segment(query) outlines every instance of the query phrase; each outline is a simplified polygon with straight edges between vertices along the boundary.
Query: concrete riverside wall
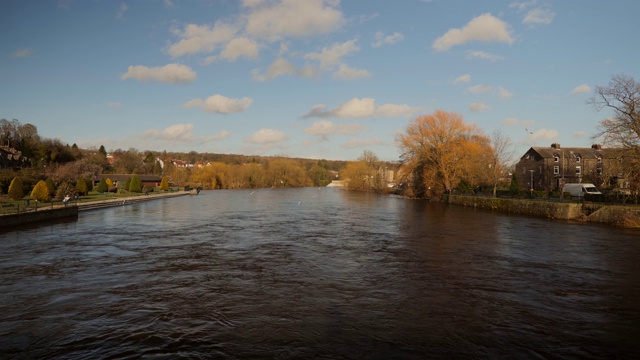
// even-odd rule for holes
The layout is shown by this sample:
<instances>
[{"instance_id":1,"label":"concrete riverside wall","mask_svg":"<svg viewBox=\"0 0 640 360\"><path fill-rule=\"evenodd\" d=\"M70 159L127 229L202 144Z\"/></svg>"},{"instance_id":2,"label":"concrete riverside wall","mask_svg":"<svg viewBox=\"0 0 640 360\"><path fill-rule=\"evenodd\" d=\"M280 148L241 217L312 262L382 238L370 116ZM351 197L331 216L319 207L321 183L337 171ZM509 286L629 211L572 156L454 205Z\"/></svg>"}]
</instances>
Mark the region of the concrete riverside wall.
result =
<instances>
[{"instance_id":1,"label":"concrete riverside wall","mask_svg":"<svg viewBox=\"0 0 640 360\"><path fill-rule=\"evenodd\" d=\"M541 217L553 219L573 220L602 223L625 227L640 228L640 206L630 206L608 205L593 203L576 203L518 199L512 199L450 195L444 195L442 201L451 204L510 213Z\"/></svg>"},{"instance_id":2,"label":"concrete riverside wall","mask_svg":"<svg viewBox=\"0 0 640 360\"><path fill-rule=\"evenodd\" d=\"M78 207L74 206L68 206L70 207L33 211L0 216L0 229L42 222L67 218L78 218Z\"/></svg>"}]
</instances>

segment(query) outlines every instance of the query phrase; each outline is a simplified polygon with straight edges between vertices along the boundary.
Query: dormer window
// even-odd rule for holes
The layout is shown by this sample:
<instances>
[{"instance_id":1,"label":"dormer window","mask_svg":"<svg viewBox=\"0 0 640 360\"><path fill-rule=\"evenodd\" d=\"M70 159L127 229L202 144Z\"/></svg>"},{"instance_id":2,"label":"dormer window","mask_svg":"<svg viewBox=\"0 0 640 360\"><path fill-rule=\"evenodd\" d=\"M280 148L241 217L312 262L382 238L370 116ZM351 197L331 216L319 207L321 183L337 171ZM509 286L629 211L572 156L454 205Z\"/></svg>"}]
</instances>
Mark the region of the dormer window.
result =
<instances>
[{"instance_id":1,"label":"dormer window","mask_svg":"<svg viewBox=\"0 0 640 360\"><path fill-rule=\"evenodd\" d=\"M554 162L557 162L555 163L559 162L559 158L560 159L558 155L554 155Z\"/></svg>"},{"instance_id":2,"label":"dormer window","mask_svg":"<svg viewBox=\"0 0 640 360\"><path fill-rule=\"evenodd\" d=\"M580 155L576 155L576 162L579 163L580 163L582 159Z\"/></svg>"}]
</instances>

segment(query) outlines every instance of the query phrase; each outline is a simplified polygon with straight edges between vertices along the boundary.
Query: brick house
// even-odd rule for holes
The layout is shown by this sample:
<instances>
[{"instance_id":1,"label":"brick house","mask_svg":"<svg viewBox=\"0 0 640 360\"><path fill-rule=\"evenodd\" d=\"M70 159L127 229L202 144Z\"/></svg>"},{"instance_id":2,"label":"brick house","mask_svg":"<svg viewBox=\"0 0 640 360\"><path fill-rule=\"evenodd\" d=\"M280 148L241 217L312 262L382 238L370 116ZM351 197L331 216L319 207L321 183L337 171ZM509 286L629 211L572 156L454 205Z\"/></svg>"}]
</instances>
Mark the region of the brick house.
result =
<instances>
[{"instance_id":1,"label":"brick house","mask_svg":"<svg viewBox=\"0 0 640 360\"><path fill-rule=\"evenodd\" d=\"M620 160L615 153L615 149L603 149L601 145L595 144L589 148L575 147L561 148L560 144L555 143L548 147L531 147L520 159L516 166L515 173L519 184L522 190L530 190L559 191L567 183L592 183L601 188L611 188L627 189L628 185L621 171Z\"/></svg>"}]
</instances>

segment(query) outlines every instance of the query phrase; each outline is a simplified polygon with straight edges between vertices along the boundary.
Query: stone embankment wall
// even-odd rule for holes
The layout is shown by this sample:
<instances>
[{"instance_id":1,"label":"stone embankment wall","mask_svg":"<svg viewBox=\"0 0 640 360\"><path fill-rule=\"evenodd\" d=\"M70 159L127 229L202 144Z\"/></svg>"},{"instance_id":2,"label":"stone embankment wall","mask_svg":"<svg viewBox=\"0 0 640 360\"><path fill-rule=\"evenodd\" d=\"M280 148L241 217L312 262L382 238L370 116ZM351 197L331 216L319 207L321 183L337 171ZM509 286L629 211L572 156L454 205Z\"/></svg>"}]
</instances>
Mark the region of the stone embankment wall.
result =
<instances>
[{"instance_id":1,"label":"stone embankment wall","mask_svg":"<svg viewBox=\"0 0 640 360\"><path fill-rule=\"evenodd\" d=\"M452 204L497 211L518 214L542 217L553 219L572 220L591 222L602 223L625 227L640 228L640 206L629 206L609 205L594 203L586 203L560 202L519 199L512 199L450 195L444 195L442 201Z\"/></svg>"},{"instance_id":2,"label":"stone embankment wall","mask_svg":"<svg viewBox=\"0 0 640 360\"><path fill-rule=\"evenodd\" d=\"M24 212L17 214L4 215L0 217L0 229L2 229L19 226L43 222L69 218L78 218L78 207L74 206L68 206L70 207Z\"/></svg>"}]
</instances>

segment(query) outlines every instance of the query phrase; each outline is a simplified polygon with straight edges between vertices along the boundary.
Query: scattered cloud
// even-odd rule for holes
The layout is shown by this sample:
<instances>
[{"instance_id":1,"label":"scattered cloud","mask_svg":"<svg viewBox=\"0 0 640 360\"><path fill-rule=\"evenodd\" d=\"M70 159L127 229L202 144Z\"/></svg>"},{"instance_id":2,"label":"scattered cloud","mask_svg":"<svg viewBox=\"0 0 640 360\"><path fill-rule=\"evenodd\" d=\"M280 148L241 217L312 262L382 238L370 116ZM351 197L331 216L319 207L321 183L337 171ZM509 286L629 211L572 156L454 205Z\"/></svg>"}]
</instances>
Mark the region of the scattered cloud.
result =
<instances>
[{"instance_id":1,"label":"scattered cloud","mask_svg":"<svg viewBox=\"0 0 640 360\"><path fill-rule=\"evenodd\" d=\"M357 148L366 148L368 147L384 145L385 143L384 141L378 138L372 138L368 139L353 139L348 141L341 145L342 148L348 148L346 149Z\"/></svg>"},{"instance_id":2,"label":"scattered cloud","mask_svg":"<svg viewBox=\"0 0 640 360\"><path fill-rule=\"evenodd\" d=\"M311 110L301 118L307 119L310 118L340 118L344 119L349 118L390 117L397 117L399 116L408 117L421 109L407 105L393 104L386 104L380 105L376 104L375 100L371 98L354 98L343 103L332 109L326 109L325 105L321 104L313 106Z\"/></svg>"},{"instance_id":3,"label":"scattered cloud","mask_svg":"<svg viewBox=\"0 0 640 360\"><path fill-rule=\"evenodd\" d=\"M473 94L478 94L487 93L491 91L492 91L492 87L489 85L483 84L479 84L477 85L471 86L467 88L467 91Z\"/></svg>"},{"instance_id":4,"label":"scattered cloud","mask_svg":"<svg viewBox=\"0 0 640 360\"><path fill-rule=\"evenodd\" d=\"M559 135L558 131L554 130L544 129L540 129L532 133L528 133L525 142L532 144L538 144L545 141L555 141Z\"/></svg>"},{"instance_id":5,"label":"scattered cloud","mask_svg":"<svg viewBox=\"0 0 640 360\"><path fill-rule=\"evenodd\" d=\"M442 36L436 39L432 45L433 49L437 51L445 51L454 46L461 45L474 41L489 42L501 42L511 44L515 41L507 23L487 13L474 18L461 29L455 28L449 30Z\"/></svg>"},{"instance_id":6,"label":"scattered cloud","mask_svg":"<svg viewBox=\"0 0 640 360\"><path fill-rule=\"evenodd\" d=\"M23 48L19 49L10 54L11 57L16 58L25 58L30 56L33 55L33 51L29 48Z\"/></svg>"},{"instance_id":7,"label":"scattered cloud","mask_svg":"<svg viewBox=\"0 0 640 360\"><path fill-rule=\"evenodd\" d=\"M283 132L271 129L264 128L259 130L252 134L249 138L245 139L245 142L256 144L271 144L281 142L288 140L287 135Z\"/></svg>"},{"instance_id":8,"label":"scattered cloud","mask_svg":"<svg viewBox=\"0 0 640 360\"><path fill-rule=\"evenodd\" d=\"M547 25L554 21L555 13L549 9L541 8L536 8L528 11L524 17L521 23L528 24L542 24Z\"/></svg>"},{"instance_id":9,"label":"scattered cloud","mask_svg":"<svg viewBox=\"0 0 640 360\"><path fill-rule=\"evenodd\" d=\"M367 70L352 68L345 64L340 64L338 69L333 75L334 78L351 80L359 78L366 78L371 77L371 73Z\"/></svg>"},{"instance_id":10,"label":"scattered cloud","mask_svg":"<svg viewBox=\"0 0 640 360\"><path fill-rule=\"evenodd\" d=\"M512 92L505 88L500 86L499 88L498 86L498 96L502 99L506 100L512 98L513 95Z\"/></svg>"},{"instance_id":11,"label":"scattered cloud","mask_svg":"<svg viewBox=\"0 0 640 360\"><path fill-rule=\"evenodd\" d=\"M328 140L329 135L355 135L367 129L365 126L360 124L337 124L331 121L322 120L313 123L312 125L304 129L305 133L315 136L319 136L321 140Z\"/></svg>"},{"instance_id":12,"label":"scattered cloud","mask_svg":"<svg viewBox=\"0 0 640 360\"><path fill-rule=\"evenodd\" d=\"M117 20L122 21L124 20L124 15L128 10L129 8L127 4L123 2L123 3L120 4L116 17Z\"/></svg>"},{"instance_id":13,"label":"scattered cloud","mask_svg":"<svg viewBox=\"0 0 640 360\"><path fill-rule=\"evenodd\" d=\"M118 102L109 102L107 105L108 108L114 109L118 109L122 108L122 103Z\"/></svg>"},{"instance_id":14,"label":"scattered cloud","mask_svg":"<svg viewBox=\"0 0 640 360\"><path fill-rule=\"evenodd\" d=\"M573 94L583 93L587 93L591 91L591 87L585 83L574 88L572 91Z\"/></svg>"},{"instance_id":15,"label":"scattered cloud","mask_svg":"<svg viewBox=\"0 0 640 360\"><path fill-rule=\"evenodd\" d=\"M162 130L152 129L146 130L141 136L143 139L158 140L173 142L194 143L202 143L222 140L230 136L230 132L225 130L213 135L199 137L195 137L193 131L193 124L174 124Z\"/></svg>"},{"instance_id":16,"label":"scattered cloud","mask_svg":"<svg viewBox=\"0 0 640 360\"><path fill-rule=\"evenodd\" d=\"M469 74L465 74L456 78L453 82L455 84L465 83L469 83L471 80L471 75Z\"/></svg>"},{"instance_id":17,"label":"scattered cloud","mask_svg":"<svg viewBox=\"0 0 640 360\"><path fill-rule=\"evenodd\" d=\"M170 64L160 67L149 67L140 65L134 66L129 66L128 71L120 77L122 80L130 78L142 81L155 81L167 83L189 83L196 79L197 75L191 68L185 65L177 64Z\"/></svg>"},{"instance_id":18,"label":"scattered cloud","mask_svg":"<svg viewBox=\"0 0 640 360\"><path fill-rule=\"evenodd\" d=\"M174 4L173 0L164 0L164 5L166 9L171 9L175 8L175 4Z\"/></svg>"},{"instance_id":19,"label":"scattered cloud","mask_svg":"<svg viewBox=\"0 0 640 360\"><path fill-rule=\"evenodd\" d=\"M233 99L217 94L215 94L203 100L201 99L193 99L182 105L183 108L187 108L198 107L205 111L223 114L235 113L242 112L248 108L253 103L253 99L248 97L238 98L240 99Z\"/></svg>"},{"instance_id":20,"label":"scattered cloud","mask_svg":"<svg viewBox=\"0 0 640 360\"><path fill-rule=\"evenodd\" d=\"M526 120L521 120L517 118L512 117L505 119L502 123L502 125L507 126L514 126L529 127L535 124L535 122L534 121Z\"/></svg>"},{"instance_id":21,"label":"scattered cloud","mask_svg":"<svg viewBox=\"0 0 640 360\"><path fill-rule=\"evenodd\" d=\"M245 37L240 37L234 39L229 42L221 52L220 55L221 58L232 62L236 60L240 57L244 57L255 61L258 57L259 46L256 42Z\"/></svg>"},{"instance_id":22,"label":"scattered cloud","mask_svg":"<svg viewBox=\"0 0 640 360\"><path fill-rule=\"evenodd\" d=\"M69 10L71 8L73 1L74 0L58 0L58 4L57 2L58 7L65 10Z\"/></svg>"},{"instance_id":23,"label":"scattered cloud","mask_svg":"<svg viewBox=\"0 0 640 360\"><path fill-rule=\"evenodd\" d=\"M244 3L245 8L250 11L243 18L246 24L245 31L250 37L272 41L276 41L287 37L300 38L319 35L333 32L340 28L345 22L343 15L339 8L339 1L312 0L298 1L287 0L278 2L270 1L249 1Z\"/></svg>"},{"instance_id":24,"label":"scattered cloud","mask_svg":"<svg viewBox=\"0 0 640 360\"><path fill-rule=\"evenodd\" d=\"M374 41L371 46L375 48L380 47L386 45L391 45L401 41L404 40L404 36L401 32L396 32L390 35L385 35L385 34L381 32L377 32L374 37Z\"/></svg>"},{"instance_id":25,"label":"scattered cloud","mask_svg":"<svg viewBox=\"0 0 640 360\"><path fill-rule=\"evenodd\" d=\"M491 110L491 107L483 103L472 103L469 105L469 109L472 111L477 112L481 112Z\"/></svg>"},{"instance_id":26,"label":"scattered cloud","mask_svg":"<svg viewBox=\"0 0 640 360\"><path fill-rule=\"evenodd\" d=\"M582 138L586 137L586 132L584 131L574 131L572 134L573 137L578 139L582 139Z\"/></svg>"},{"instance_id":27,"label":"scattered cloud","mask_svg":"<svg viewBox=\"0 0 640 360\"><path fill-rule=\"evenodd\" d=\"M468 52L467 53L467 58L470 59L480 59L487 60L493 62L504 60L504 57L486 52L482 51L470 51Z\"/></svg>"},{"instance_id":28,"label":"scattered cloud","mask_svg":"<svg viewBox=\"0 0 640 360\"><path fill-rule=\"evenodd\" d=\"M173 33L181 39L168 47L168 52L171 56L176 57L187 55L191 55L199 53L210 53L234 39L239 30L238 25L218 21L211 27L204 25L189 24L185 26L183 30L172 29Z\"/></svg>"},{"instance_id":29,"label":"scattered cloud","mask_svg":"<svg viewBox=\"0 0 640 360\"><path fill-rule=\"evenodd\" d=\"M296 68L291 62L284 58L279 57L269 66L264 74L260 74L260 69L253 69L253 80L258 81L266 81L285 75L293 75L305 78L315 77L319 75L319 72L314 67L307 65L301 68Z\"/></svg>"},{"instance_id":30,"label":"scattered cloud","mask_svg":"<svg viewBox=\"0 0 640 360\"><path fill-rule=\"evenodd\" d=\"M341 62L343 57L351 53L359 51L359 48L356 44L356 40L354 39L342 43L338 43L331 45L333 46L323 48L320 53L308 53L304 55L304 59L316 60L320 62L320 67L324 69L329 69Z\"/></svg>"}]
</instances>

